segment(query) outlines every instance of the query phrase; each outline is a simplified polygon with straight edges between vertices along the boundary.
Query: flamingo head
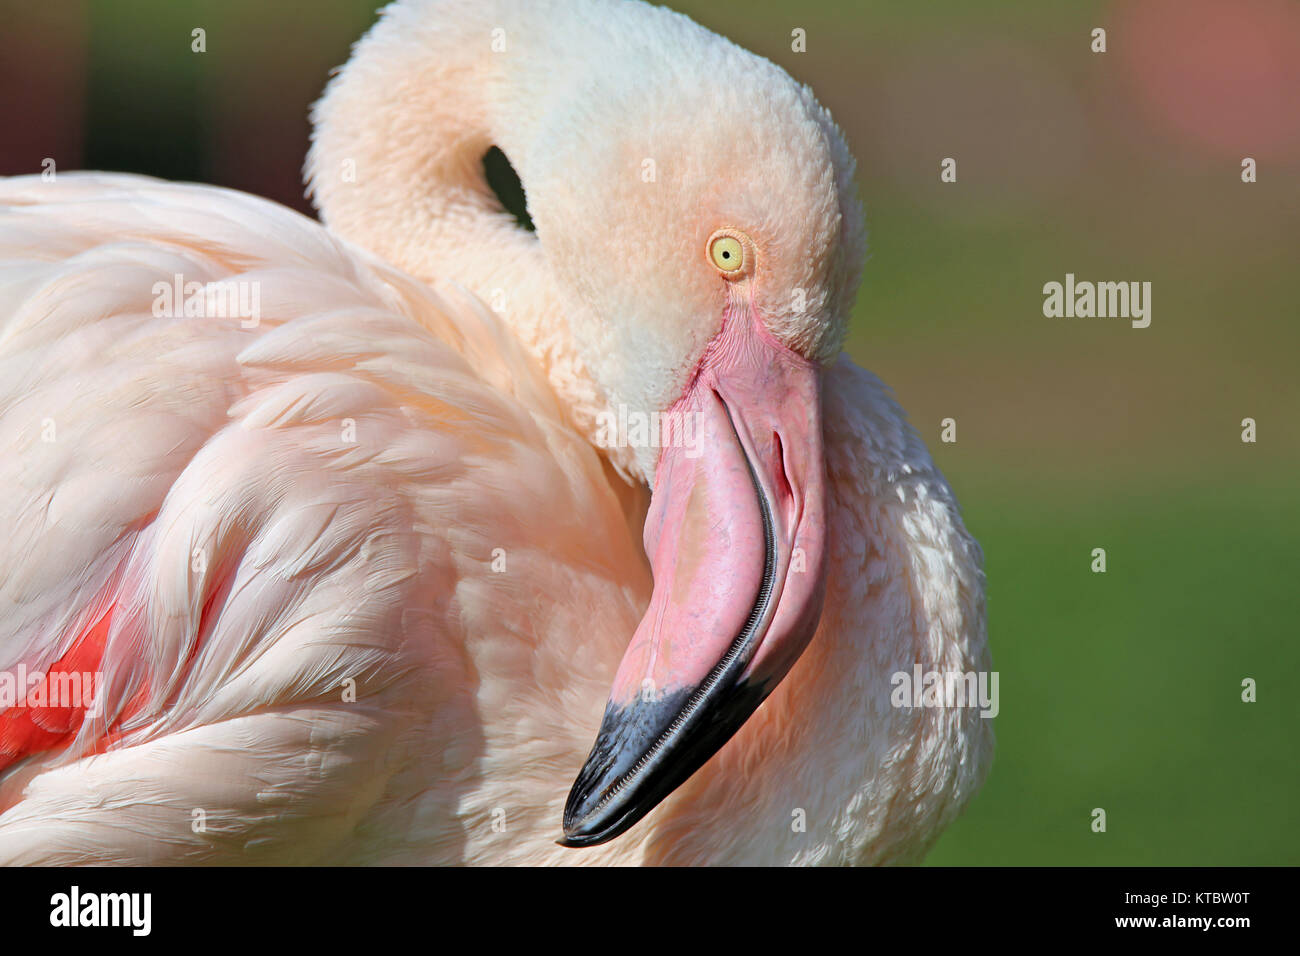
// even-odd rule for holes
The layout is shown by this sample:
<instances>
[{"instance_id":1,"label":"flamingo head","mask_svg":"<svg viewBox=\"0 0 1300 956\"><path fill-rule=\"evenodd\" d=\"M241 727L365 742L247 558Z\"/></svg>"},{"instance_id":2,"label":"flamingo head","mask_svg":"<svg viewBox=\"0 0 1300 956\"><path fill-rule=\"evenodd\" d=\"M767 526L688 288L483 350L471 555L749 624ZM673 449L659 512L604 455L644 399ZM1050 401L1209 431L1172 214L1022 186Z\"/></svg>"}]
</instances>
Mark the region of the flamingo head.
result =
<instances>
[{"instance_id":1,"label":"flamingo head","mask_svg":"<svg viewBox=\"0 0 1300 956\"><path fill-rule=\"evenodd\" d=\"M633 471L653 488L643 539L655 578L651 602L618 669L594 747L573 786L563 817L565 846L602 844L626 831L722 747L780 682L808 644L818 624L824 591L827 534L820 387L823 367L839 352L864 253L864 229L852 182L853 163L839 131L809 91L778 68L674 14L640 5L645 21L585 49L579 81L561 71L526 80L548 90L543 119L521 113L501 126L525 131L516 146L531 214L579 351L609 401L596 443L629 445Z\"/></svg>"},{"instance_id":2,"label":"flamingo head","mask_svg":"<svg viewBox=\"0 0 1300 956\"><path fill-rule=\"evenodd\" d=\"M567 382L572 357L603 396L593 438L617 468L653 488L643 539L655 579L651 600L617 671L595 744L573 787L563 816L564 844L582 847L610 840L630 828L723 746L789 671L817 629L824 590L826 529L820 378L839 350L864 255L864 228L852 181L854 164L838 129L810 92L779 68L670 11L640 3L593 0L409 0L391 5L315 109L316 128L308 166L314 194L331 229L387 256L420 277L449 273L485 294L496 286L528 289L567 325L552 342ZM516 230L474 166L492 144L510 159L523 185L536 235ZM356 167L353 181L334 173Z\"/></svg>"}]
</instances>

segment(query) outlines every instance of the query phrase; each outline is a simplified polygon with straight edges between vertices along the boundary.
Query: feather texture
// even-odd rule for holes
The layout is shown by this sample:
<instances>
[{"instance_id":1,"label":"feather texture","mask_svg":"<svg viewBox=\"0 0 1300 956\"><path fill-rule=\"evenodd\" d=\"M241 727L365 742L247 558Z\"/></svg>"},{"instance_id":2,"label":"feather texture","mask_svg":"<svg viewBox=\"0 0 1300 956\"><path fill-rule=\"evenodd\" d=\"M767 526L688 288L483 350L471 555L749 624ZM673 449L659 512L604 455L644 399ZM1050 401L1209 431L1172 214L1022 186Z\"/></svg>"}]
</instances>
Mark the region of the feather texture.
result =
<instances>
[{"instance_id":1,"label":"feather texture","mask_svg":"<svg viewBox=\"0 0 1300 956\"><path fill-rule=\"evenodd\" d=\"M865 242L847 147L825 111L783 72L676 15L635 3L408 0L391 8L318 105L309 173L329 229L265 200L225 190L106 173L0 179L0 522L0 675L91 670L99 679L93 705L0 698L0 863L914 863L978 788L992 756L992 723L971 707L898 707L891 685L899 672L988 672L982 557L941 474L881 381L835 353ZM617 841L577 851L556 845L568 786L583 763L614 673L651 597L651 576L640 538L655 450L594 447L594 425L615 399L658 410L676 400L720 323L729 292L699 254L714 228L749 223L764 272L747 300L772 337L821 364L828 542L825 605L815 637L768 699L711 760ZM520 165L539 235L521 234L488 195L475 164L494 140ZM574 96L605 63L623 78L600 98ZM638 178L645 155L659 156L669 189ZM573 156L590 157L592 190L572 188ZM485 39L499 17L513 46L498 58ZM606 134L634 107L643 120L623 138ZM360 164L359 181L339 177L342 162ZM727 117L728 132L689 117Z\"/></svg>"}]
</instances>

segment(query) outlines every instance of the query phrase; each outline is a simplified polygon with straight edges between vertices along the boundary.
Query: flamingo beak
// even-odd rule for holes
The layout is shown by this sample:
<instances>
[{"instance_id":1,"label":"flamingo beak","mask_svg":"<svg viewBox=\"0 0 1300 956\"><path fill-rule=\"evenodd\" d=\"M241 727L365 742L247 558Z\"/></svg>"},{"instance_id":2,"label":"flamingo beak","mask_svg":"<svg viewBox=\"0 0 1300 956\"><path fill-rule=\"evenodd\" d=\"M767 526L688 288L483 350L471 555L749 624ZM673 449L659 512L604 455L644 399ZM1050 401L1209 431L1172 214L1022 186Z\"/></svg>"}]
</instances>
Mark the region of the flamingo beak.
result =
<instances>
[{"instance_id":1,"label":"flamingo beak","mask_svg":"<svg viewBox=\"0 0 1300 956\"><path fill-rule=\"evenodd\" d=\"M825 586L825 466L823 454L819 367L779 344L744 314L733 314L705 352L696 378L664 420L688 440L663 440L643 538L655 578L651 601L618 669L594 747L573 786L563 814L564 846L581 847L604 843L624 833L697 770L730 739L782 679L810 641L820 617Z\"/></svg>"}]
</instances>

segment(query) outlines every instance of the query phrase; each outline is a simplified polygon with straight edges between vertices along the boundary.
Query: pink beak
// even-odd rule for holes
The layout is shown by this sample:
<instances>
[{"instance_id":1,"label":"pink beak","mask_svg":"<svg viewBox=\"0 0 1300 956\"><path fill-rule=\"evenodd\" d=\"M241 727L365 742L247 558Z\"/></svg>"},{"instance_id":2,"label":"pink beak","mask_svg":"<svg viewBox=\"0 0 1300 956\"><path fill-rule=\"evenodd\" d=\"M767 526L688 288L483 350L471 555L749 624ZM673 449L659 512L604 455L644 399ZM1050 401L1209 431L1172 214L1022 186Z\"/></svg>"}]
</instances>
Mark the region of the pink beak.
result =
<instances>
[{"instance_id":1,"label":"pink beak","mask_svg":"<svg viewBox=\"0 0 1300 956\"><path fill-rule=\"evenodd\" d=\"M564 845L579 847L608 842L631 827L718 751L769 695L807 646L820 618L825 582L825 484L819 367L779 344L744 311L729 311L724 326L705 351L697 375L666 418L684 441L663 441L643 537L654 575L653 596L619 667L595 744L569 795L563 819Z\"/></svg>"}]
</instances>

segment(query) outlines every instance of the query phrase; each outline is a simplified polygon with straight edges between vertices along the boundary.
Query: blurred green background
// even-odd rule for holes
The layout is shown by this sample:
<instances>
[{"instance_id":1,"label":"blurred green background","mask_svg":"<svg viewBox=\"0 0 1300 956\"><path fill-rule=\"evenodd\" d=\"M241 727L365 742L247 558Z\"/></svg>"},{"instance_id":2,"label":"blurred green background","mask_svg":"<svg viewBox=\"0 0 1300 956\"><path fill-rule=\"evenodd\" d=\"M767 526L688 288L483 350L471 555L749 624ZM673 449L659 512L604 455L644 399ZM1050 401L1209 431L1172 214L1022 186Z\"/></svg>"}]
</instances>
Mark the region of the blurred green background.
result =
<instances>
[{"instance_id":1,"label":"blurred green background","mask_svg":"<svg viewBox=\"0 0 1300 956\"><path fill-rule=\"evenodd\" d=\"M1300 864L1296 546L1300 539L1295 490L1300 454L1300 295L1300 5L1291 0L1222 0L834 2L678 0L670 5L778 63L812 87L840 122L857 157L872 246L848 348L892 386L958 493L968 525L986 549L991 643L1002 694L996 761L984 790L931 854L929 864ZM0 0L0 174L38 171L47 156L64 168L120 169L242 188L306 210L300 182L309 104L373 18L376 3L138 0L34 4ZM1042 285L1070 273L1095 281L1151 281L1152 326L1134 330L1125 320L1044 318ZM207 54L190 53L192 28L207 30ZM940 161L957 159L957 183L940 182ZM1258 183L1241 182L1241 159L1257 160ZM1107 53L1090 51L1092 28L1107 29ZM957 442L940 443L940 421L957 420ZM1094 547L1107 549L1107 573L1090 572ZM1107 810L1107 833L1090 831L1092 808ZM1258 442L1241 442L1241 420L1256 419ZM1258 702L1240 701L1245 677L1258 681ZM793 29L806 30L807 52L791 51Z\"/></svg>"}]
</instances>

